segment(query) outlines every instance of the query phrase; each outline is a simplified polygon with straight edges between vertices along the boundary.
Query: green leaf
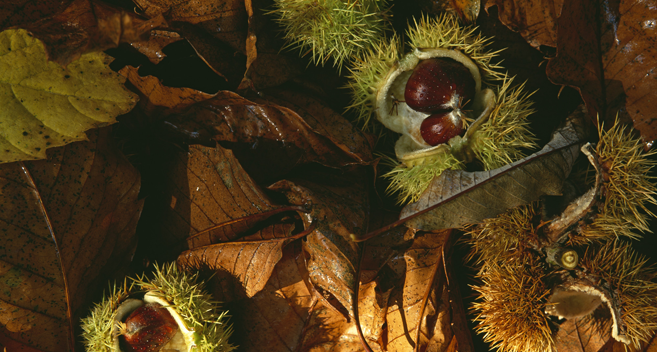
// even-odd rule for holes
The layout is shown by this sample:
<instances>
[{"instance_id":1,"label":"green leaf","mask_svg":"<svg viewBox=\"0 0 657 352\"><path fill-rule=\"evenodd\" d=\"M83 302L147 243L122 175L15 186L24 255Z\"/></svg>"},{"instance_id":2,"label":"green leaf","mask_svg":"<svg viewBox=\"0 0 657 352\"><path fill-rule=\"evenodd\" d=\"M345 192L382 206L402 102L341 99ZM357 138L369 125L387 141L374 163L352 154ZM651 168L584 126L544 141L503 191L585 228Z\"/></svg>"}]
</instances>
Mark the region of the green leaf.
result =
<instances>
[{"instance_id":1,"label":"green leaf","mask_svg":"<svg viewBox=\"0 0 657 352\"><path fill-rule=\"evenodd\" d=\"M65 145L72 142L88 139L84 132L90 129L108 125L116 122L115 117L131 110L137 102L137 95L127 90L124 85L125 78L112 71L108 66L112 58L100 52L86 54L69 64L66 69L53 62L49 62L43 44L24 30L4 30L0 36L0 163L46 158L45 149Z\"/></svg>"}]
</instances>

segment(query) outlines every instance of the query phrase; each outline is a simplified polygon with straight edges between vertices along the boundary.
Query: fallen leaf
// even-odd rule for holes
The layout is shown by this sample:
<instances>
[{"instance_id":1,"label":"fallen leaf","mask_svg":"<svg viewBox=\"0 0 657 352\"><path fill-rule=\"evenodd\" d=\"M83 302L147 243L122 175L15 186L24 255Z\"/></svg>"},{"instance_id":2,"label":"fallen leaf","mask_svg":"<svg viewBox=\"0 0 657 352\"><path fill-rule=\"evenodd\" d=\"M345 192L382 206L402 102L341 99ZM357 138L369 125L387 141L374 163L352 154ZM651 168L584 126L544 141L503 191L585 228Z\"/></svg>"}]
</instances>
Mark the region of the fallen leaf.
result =
<instances>
[{"instance_id":1,"label":"fallen leaf","mask_svg":"<svg viewBox=\"0 0 657 352\"><path fill-rule=\"evenodd\" d=\"M310 318L303 332L302 341L299 351L317 352L324 351L347 352L366 351L357 332L357 328L354 321L347 320L344 316L325 305L325 301L319 300L312 310ZM385 317L385 311L388 293L377 299L376 284L373 282L360 288L359 301L359 310L361 314L361 327L368 344L372 351L385 351L381 347L379 342ZM383 303L381 307L378 302Z\"/></svg>"},{"instance_id":2,"label":"fallen leaf","mask_svg":"<svg viewBox=\"0 0 657 352\"><path fill-rule=\"evenodd\" d=\"M640 132L644 142L650 143L657 138L657 122L654 117L654 113L657 109L657 100L651 98L657 87L657 73L654 69L657 56L657 48L654 43L657 13L657 8L646 2L631 0L625 0L611 4L595 1L573 2L564 2L562 14L558 21L557 56L549 61L547 68L548 76L554 83L576 87L580 92L593 122L599 119L609 125L613 124L617 114L634 122L634 127Z\"/></svg>"},{"instance_id":3,"label":"fallen leaf","mask_svg":"<svg viewBox=\"0 0 657 352\"><path fill-rule=\"evenodd\" d=\"M543 46L557 47L557 25L558 19L561 15L564 1L560 0L543 1L539 0L514 0L510 1L492 0L488 0L485 5L485 9L488 11L490 7L497 6L500 20L503 24L512 30L521 34L528 43L537 49Z\"/></svg>"},{"instance_id":4,"label":"fallen leaf","mask_svg":"<svg viewBox=\"0 0 657 352\"><path fill-rule=\"evenodd\" d=\"M602 335L598 329L587 320L581 318L579 319L569 319L564 323L559 326L559 330L555 338L555 345L558 352L600 352L606 344L612 339L609 333Z\"/></svg>"},{"instance_id":5,"label":"fallen leaf","mask_svg":"<svg viewBox=\"0 0 657 352\"><path fill-rule=\"evenodd\" d=\"M84 53L101 51L116 47L121 43L128 43L147 39L151 29L167 24L162 16L148 20L144 20L134 14L99 1L91 0L74 0L64 11L36 22L23 25L22 28L29 30L34 36L44 42L49 59L65 67Z\"/></svg>"},{"instance_id":6,"label":"fallen leaf","mask_svg":"<svg viewBox=\"0 0 657 352\"><path fill-rule=\"evenodd\" d=\"M176 32L165 30L151 30L148 40L131 42L130 45L148 58L150 62L157 64L161 62L166 56L163 49L168 45L184 39Z\"/></svg>"},{"instance_id":7,"label":"fallen leaf","mask_svg":"<svg viewBox=\"0 0 657 352\"><path fill-rule=\"evenodd\" d=\"M165 14L170 21L183 21L195 24L220 18L231 17L244 14L245 10L242 2L234 0L222 0L224 1L208 0L189 1L183 0L135 0L136 5L140 8L144 15L150 18Z\"/></svg>"},{"instance_id":8,"label":"fallen leaf","mask_svg":"<svg viewBox=\"0 0 657 352\"><path fill-rule=\"evenodd\" d=\"M64 69L55 63L46 61L46 55L42 44L23 30L8 30L0 33L0 105L4 107L0 112L0 125L4 125L0 131L0 162L11 162L20 160L41 159L46 158L46 149L86 139L85 131L93 128L105 126L115 122L115 117L132 109L137 99L136 95L127 90L123 84L126 79L108 68L111 58L102 53L93 53L84 55Z\"/></svg>"},{"instance_id":9,"label":"fallen leaf","mask_svg":"<svg viewBox=\"0 0 657 352\"><path fill-rule=\"evenodd\" d=\"M266 347L267 352L288 352L297 348L303 338L303 332L310 318L311 310L317 303L318 299L311 287L306 281L308 274L305 269L305 265L301 251L301 243L297 242L285 247L283 258L276 265L272 274L265 288L244 304L244 311L239 311L240 317L236 319L235 331L240 331L241 340L238 345L245 351L261 351Z\"/></svg>"},{"instance_id":10,"label":"fallen leaf","mask_svg":"<svg viewBox=\"0 0 657 352\"><path fill-rule=\"evenodd\" d=\"M364 232L367 219L368 207L368 201L366 187L357 183L359 179L351 175L351 177L331 177L330 182L318 183L301 180L288 181L284 180L273 184L269 189L284 193L291 204L310 207L310 216L316 224L317 229L307 236L304 245L304 250L308 252L310 257L307 262L307 266L311 281L320 292L329 294L336 298L340 306L334 307L346 314L353 316L352 308L358 283L357 275L360 253L360 249L351 239L352 234L360 235Z\"/></svg>"},{"instance_id":11,"label":"fallen leaf","mask_svg":"<svg viewBox=\"0 0 657 352\"><path fill-rule=\"evenodd\" d=\"M195 145L189 147L189 151L175 153L166 167L164 186L159 203L163 209L158 216L162 220L158 223L160 232L158 249L153 251L160 253L170 253L175 259L182 250L192 249L233 240L256 225L261 219L257 215L270 212L277 208L244 171L231 151L218 146L214 148ZM231 221L249 217L256 216L244 221L240 221L225 225Z\"/></svg>"},{"instance_id":12,"label":"fallen leaf","mask_svg":"<svg viewBox=\"0 0 657 352\"><path fill-rule=\"evenodd\" d=\"M437 233L423 233L415 238L410 248L391 259L390 266L396 271L404 274L402 285L394 290L390 298L386 317L388 334L387 339L387 351L415 351L430 350L441 351L446 349L451 342L454 334L450 325L451 319L450 301L448 289L445 279L442 254L451 231L447 230Z\"/></svg>"},{"instance_id":13,"label":"fallen leaf","mask_svg":"<svg viewBox=\"0 0 657 352\"><path fill-rule=\"evenodd\" d=\"M331 167L338 167L353 164L368 164L372 159L369 143L361 133L343 117L327 107L317 100L299 93L279 93L294 102L274 100L275 102L259 99L249 100L229 91L221 91L212 99L195 104L183 113L172 115L166 119L166 124L178 130L185 130L189 134L206 134L221 142L230 143L232 151L250 162L243 165L252 175L262 177L273 177L287 173L293 166L310 162L315 162ZM288 104L296 110L278 104Z\"/></svg>"},{"instance_id":14,"label":"fallen leaf","mask_svg":"<svg viewBox=\"0 0 657 352\"><path fill-rule=\"evenodd\" d=\"M162 84L160 80L154 76L140 76L138 72L139 69L131 66L126 66L118 72L122 75L128 78L128 80L145 98L140 99L140 104L146 104L141 108L148 114L153 115L155 110L159 107L177 110L181 110L189 106L201 101L207 100L215 96L215 94L210 94L194 89L188 88L168 87Z\"/></svg>"},{"instance_id":15,"label":"fallen leaf","mask_svg":"<svg viewBox=\"0 0 657 352\"><path fill-rule=\"evenodd\" d=\"M487 218L493 217L509 209L536 200L543 195L560 195L563 183L579 154L579 150L584 138L581 127L583 111L576 113L565 127L556 131L551 142L540 151L518 161L491 171L473 172L447 170L435 178L419 200L404 207L400 216L407 226L422 230L435 230L461 227L466 224L478 223Z\"/></svg>"},{"instance_id":16,"label":"fallen leaf","mask_svg":"<svg viewBox=\"0 0 657 352\"><path fill-rule=\"evenodd\" d=\"M0 342L10 350L73 351L77 337L79 318L86 313L79 310L88 302L88 291L105 285L105 275L130 262L136 243L135 230L143 202L137 200L140 186L140 176L110 142L109 131L105 129L90 132L89 141L72 144L54 151L48 161L20 162L0 165L0 201L3 205L0 211L0 273Z\"/></svg>"},{"instance_id":17,"label":"fallen leaf","mask_svg":"<svg viewBox=\"0 0 657 352\"><path fill-rule=\"evenodd\" d=\"M19 26L39 20L43 18L57 13L67 7L72 0L51 0L37 1L37 2L29 0L5 0L0 8L0 31L10 27Z\"/></svg>"}]
</instances>

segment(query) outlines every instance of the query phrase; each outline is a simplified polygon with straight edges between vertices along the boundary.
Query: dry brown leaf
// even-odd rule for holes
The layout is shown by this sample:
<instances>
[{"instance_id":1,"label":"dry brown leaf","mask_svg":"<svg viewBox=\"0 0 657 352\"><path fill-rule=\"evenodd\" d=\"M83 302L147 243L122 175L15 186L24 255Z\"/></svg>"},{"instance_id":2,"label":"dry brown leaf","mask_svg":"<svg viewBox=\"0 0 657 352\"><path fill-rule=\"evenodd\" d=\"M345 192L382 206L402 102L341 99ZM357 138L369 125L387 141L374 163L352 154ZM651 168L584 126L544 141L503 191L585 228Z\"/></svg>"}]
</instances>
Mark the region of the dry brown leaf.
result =
<instances>
[{"instance_id":1,"label":"dry brown leaf","mask_svg":"<svg viewBox=\"0 0 657 352\"><path fill-rule=\"evenodd\" d=\"M221 91L214 98L191 106L186 112L168 117L166 123L180 130L185 130L191 133L206 133L216 140L231 143L231 148L250 164L243 164L252 175L273 177L287 172L293 167L301 163L315 162L331 167L337 167L353 164L368 164L372 159L369 143L362 133L344 118L317 100L300 93L279 92L280 95L295 102L285 101L293 108L277 105L283 101L273 102L261 99L248 100L232 92Z\"/></svg>"},{"instance_id":2,"label":"dry brown leaf","mask_svg":"<svg viewBox=\"0 0 657 352\"><path fill-rule=\"evenodd\" d=\"M158 107L168 108L169 109L180 110L201 101L208 100L216 95L189 88L165 87L160 80L154 76L139 76L139 69L131 66L126 66L118 72L126 77L129 81L141 94L140 104L142 104L142 109L146 112L150 114Z\"/></svg>"},{"instance_id":3,"label":"dry brown leaf","mask_svg":"<svg viewBox=\"0 0 657 352\"><path fill-rule=\"evenodd\" d=\"M271 211L276 208L265 194L254 184L252 180L241 167L231 151L220 147L212 148L201 146L190 146L187 153L176 153L170 161L164 174L165 189L161 197L161 206L166 207L161 215L159 240L157 244L160 253L170 253L175 258L181 251L233 240L241 234L254 227L257 222L263 219L257 217L225 226L221 225L230 221Z\"/></svg>"},{"instance_id":4,"label":"dry brown leaf","mask_svg":"<svg viewBox=\"0 0 657 352\"><path fill-rule=\"evenodd\" d=\"M236 331L240 331L241 340L239 344L242 351L263 351L265 345L268 352L287 352L295 350L299 345L303 336L303 331L310 317L310 312L318 299L307 282L307 274L301 248L301 242L285 247L283 258L276 266L265 288L245 303L244 311L240 313L241 318L236 320Z\"/></svg>"},{"instance_id":5,"label":"dry brown leaf","mask_svg":"<svg viewBox=\"0 0 657 352\"><path fill-rule=\"evenodd\" d=\"M166 30L151 30L149 39L144 41L134 41L129 44L148 58L151 63L158 64L167 56L162 50L168 45L184 39L178 34L179 33Z\"/></svg>"},{"instance_id":6,"label":"dry brown leaf","mask_svg":"<svg viewBox=\"0 0 657 352\"><path fill-rule=\"evenodd\" d=\"M325 301L321 300L312 308L310 320L303 332L302 341L299 351L316 352L326 351L343 352L351 352L366 351L360 339L353 319L348 320L341 314L326 306ZM379 296L376 291L376 284L372 282L361 287L359 295L359 307L361 328L368 345L374 351L385 351L381 347L379 342L382 334L382 329L385 319L386 304L389 292Z\"/></svg>"},{"instance_id":7,"label":"dry brown leaf","mask_svg":"<svg viewBox=\"0 0 657 352\"><path fill-rule=\"evenodd\" d=\"M529 44L538 49L543 45L553 47L557 47L557 20L561 16L564 0L552 0L548 1L536 0L514 0L510 1L492 0L488 0L485 6L486 10L493 6L497 6L500 20L503 24L512 30L521 34Z\"/></svg>"},{"instance_id":8,"label":"dry brown leaf","mask_svg":"<svg viewBox=\"0 0 657 352\"><path fill-rule=\"evenodd\" d=\"M43 18L56 14L65 8L73 0L44 0L40 1L24 0L5 0L0 8L0 31L13 26L19 27L22 25L34 22Z\"/></svg>"},{"instance_id":9,"label":"dry brown leaf","mask_svg":"<svg viewBox=\"0 0 657 352\"><path fill-rule=\"evenodd\" d=\"M109 129L89 131L89 141L74 143L52 151L49 160L6 164L0 166L0 201L3 205L0 214L0 231L3 235L0 241L0 320L4 326L0 329L0 342L9 350L72 351L78 333L76 329L80 316L86 313L78 310L88 301L88 291L105 285L104 276L130 262L136 243L134 235L142 204L137 198L140 186L140 176L110 142Z\"/></svg>"},{"instance_id":10,"label":"dry brown leaf","mask_svg":"<svg viewBox=\"0 0 657 352\"><path fill-rule=\"evenodd\" d=\"M493 217L511 208L536 200L543 195L560 195L563 183L579 154L579 150L584 138L581 124L583 112L578 111L566 126L556 131L551 142L540 151L518 161L491 171L472 172L448 170L435 178L417 202L407 205L402 211L400 218L405 221L407 226L422 230L435 230L461 227L466 224L478 223L487 218Z\"/></svg>"},{"instance_id":11,"label":"dry brown leaf","mask_svg":"<svg viewBox=\"0 0 657 352\"><path fill-rule=\"evenodd\" d=\"M651 142L657 138L657 124L654 113L657 109L657 100L651 98L657 88L657 72L654 68L657 57L657 47L654 43L657 13L657 8L652 3L634 0L625 0L609 4L596 1L565 2L558 24L557 56L549 62L547 68L548 76L554 83L576 87L580 92L585 102L592 120L596 122L598 114L607 125L611 125L618 114L627 119L631 119L645 142Z\"/></svg>"},{"instance_id":12,"label":"dry brown leaf","mask_svg":"<svg viewBox=\"0 0 657 352\"><path fill-rule=\"evenodd\" d=\"M291 204L310 207L310 217L317 222L317 229L307 236L303 249L308 252L310 257L307 262L307 266L311 280L318 290L331 295L336 298L341 306L335 307L347 315L353 316L352 308L358 281L357 274L359 262L359 248L351 239L352 234L362 234L365 230L365 224L367 220L368 208L367 188L363 184L359 184L363 179L352 176L332 177L329 183L317 183L299 180L292 181L282 180L269 187L269 189L285 193ZM321 175L314 180L319 181Z\"/></svg>"},{"instance_id":13,"label":"dry brown leaf","mask_svg":"<svg viewBox=\"0 0 657 352\"><path fill-rule=\"evenodd\" d=\"M449 293L444 273L443 258L444 246L448 239L451 231L447 230L437 233L426 233L416 236L411 247L399 255L391 259L390 266L397 272L405 273L403 285L394 290L389 300L387 315L388 344L386 347L388 351L405 351L424 350L441 351L446 349L451 342L454 334L451 327L451 314ZM416 346L419 336L420 346Z\"/></svg>"},{"instance_id":14,"label":"dry brown leaf","mask_svg":"<svg viewBox=\"0 0 657 352\"><path fill-rule=\"evenodd\" d=\"M135 0L136 5L140 8L144 15L150 18L156 17L160 15L166 15L170 21L183 21L195 24L221 18L228 18L243 15L245 11L243 2L232 0L224 0L220 1L212 0L199 0L195 1L177 0Z\"/></svg>"},{"instance_id":15,"label":"dry brown leaf","mask_svg":"<svg viewBox=\"0 0 657 352\"><path fill-rule=\"evenodd\" d=\"M606 344L612 339L609 333L603 335L588 321L581 319L570 319L560 325L559 330L555 338L555 344L558 352L600 352Z\"/></svg>"},{"instance_id":16,"label":"dry brown leaf","mask_svg":"<svg viewBox=\"0 0 657 352\"><path fill-rule=\"evenodd\" d=\"M54 16L32 23L26 24L21 27L28 30L37 38L44 42L50 59L64 66L85 53L95 51L101 51L118 46L121 43L140 41L147 39L152 28L167 24L161 16L145 21L134 14L95 0L75 0L63 11Z\"/></svg>"}]
</instances>

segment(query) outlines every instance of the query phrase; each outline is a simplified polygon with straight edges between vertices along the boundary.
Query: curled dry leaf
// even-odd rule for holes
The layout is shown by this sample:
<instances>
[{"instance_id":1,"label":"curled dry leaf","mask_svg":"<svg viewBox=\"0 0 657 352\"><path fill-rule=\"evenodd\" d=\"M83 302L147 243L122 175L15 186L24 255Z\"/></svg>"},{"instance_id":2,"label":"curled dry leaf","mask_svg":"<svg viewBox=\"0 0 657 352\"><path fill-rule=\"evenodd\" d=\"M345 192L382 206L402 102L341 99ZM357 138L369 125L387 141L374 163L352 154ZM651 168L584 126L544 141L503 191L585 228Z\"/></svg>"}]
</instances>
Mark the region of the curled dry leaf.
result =
<instances>
[{"instance_id":1,"label":"curled dry leaf","mask_svg":"<svg viewBox=\"0 0 657 352\"><path fill-rule=\"evenodd\" d=\"M500 20L503 24L512 30L521 34L529 44L538 49L543 45L553 47L557 47L557 25L558 19L561 15L564 2L563 0L552 0L548 1L534 0L529 1L525 0L513 0L509 1L493 0L488 0L485 5L486 10L493 6L497 6Z\"/></svg>"},{"instance_id":2,"label":"curled dry leaf","mask_svg":"<svg viewBox=\"0 0 657 352\"><path fill-rule=\"evenodd\" d=\"M49 160L6 164L0 166L0 234L0 321L0 342L9 350L72 351L78 333L76 327L82 314L78 309L86 303L89 290L105 284L103 276L130 262L136 243L134 235L142 204L137 198L140 186L140 176L109 141L109 130L90 131L89 141L72 144L54 151Z\"/></svg>"},{"instance_id":3,"label":"curled dry leaf","mask_svg":"<svg viewBox=\"0 0 657 352\"><path fill-rule=\"evenodd\" d=\"M405 207L400 216L403 220L407 219L406 226L424 230L434 230L460 227L466 224L478 223L487 218L493 217L509 209L536 200L543 195L560 195L563 183L577 158L584 137L581 125L583 112L579 111L573 115L566 126L556 131L551 141L542 150L516 162L491 171L471 172L449 170L434 179L429 187L421 196L420 200Z\"/></svg>"},{"instance_id":4,"label":"curled dry leaf","mask_svg":"<svg viewBox=\"0 0 657 352\"><path fill-rule=\"evenodd\" d=\"M278 105L279 101L272 102L261 99L249 100L229 91L221 91L212 99L195 104L183 113L167 117L166 124L180 130L184 130L191 134L204 133L212 136L215 140L232 143L232 149L247 155L251 165L257 169L247 169L254 175L274 175L285 173L295 165L313 161L331 167L369 163L372 159L369 144L363 135L344 118L317 100L299 93L279 93L287 99L295 100L296 104L286 101L292 108Z\"/></svg>"},{"instance_id":5,"label":"curled dry leaf","mask_svg":"<svg viewBox=\"0 0 657 352\"><path fill-rule=\"evenodd\" d=\"M167 24L162 16L148 20L144 20L132 13L96 0L74 0L64 11L36 22L23 25L22 27L28 30L36 37L44 42L49 59L65 66L85 53L100 51L116 47L121 43L128 43L147 39L151 29Z\"/></svg>"},{"instance_id":6,"label":"curled dry leaf","mask_svg":"<svg viewBox=\"0 0 657 352\"><path fill-rule=\"evenodd\" d=\"M140 104L146 104L142 108L144 111L152 113L158 107L177 110L183 109L198 102L211 99L215 95L189 88L166 87L157 77L151 76L139 76L139 69L131 66L126 66L118 72L127 77L128 81L145 97L140 100Z\"/></svg>"},{"instance_id":7,"label":"curled dry leaf","mask_svg":"<svg viewBox=\"0 0 657 352\"><path fill-rule=\"evenodd\" d=\"M85 131L92 128L101 127L116 122L115 117L131 110L136 103L137 96L124 87L125 78L112 71L108 66L112 58L102 53L86 54L64 69L55 63L47 61L43 45L24 30L7 30L0 33L0 126L0 163L21 160L42 159L46 157L46 149L64 145L71 142L86 139Z\"/></svg>"},{"instance_id":8,"label":"curled dry leaf","mask_svg":"<svg viewBox=\"0 0 657 352\"><path fill-rule=\"evenodd\" d=\"M657 100L651 98L657 88L657 73L654 62L657 57L657 47L654 42L656 28L657 8L649 2L633 0L624 0L610 4L594 1L571 2L566 0L558 23L557 56L549 61L547 68L548 76L554 83L576 87L580 92L593 121L597 121L597 116L608 125L612 125L617 114L632 120L636 129L640 132L644 142L651 142L657 138L657 126L654 113L657 109Z\"/></svg>"}]
</instances>

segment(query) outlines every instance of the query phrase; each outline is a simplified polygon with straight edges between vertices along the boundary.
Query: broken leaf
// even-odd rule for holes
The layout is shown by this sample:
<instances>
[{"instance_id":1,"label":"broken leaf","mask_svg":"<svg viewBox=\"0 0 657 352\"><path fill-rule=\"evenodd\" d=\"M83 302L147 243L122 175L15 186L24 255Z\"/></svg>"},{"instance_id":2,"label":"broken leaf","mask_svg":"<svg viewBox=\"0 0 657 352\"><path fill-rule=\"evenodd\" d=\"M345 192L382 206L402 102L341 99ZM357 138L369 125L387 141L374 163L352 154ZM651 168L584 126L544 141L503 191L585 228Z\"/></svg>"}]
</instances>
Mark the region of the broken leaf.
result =
<instances>
[{"instance_id":1,"label":"broken leaf","mask_svg":"<svg viewBox=\"0 0 657 352\"><path fill-rule=\"evenodd\" d=\"M493 217L509 209L536 200L543 195L559 195L564 181L577 158L584 136L580 125L582 112L577 112L566 126L556 131L551 142L540 151L516 162L491 171L471 172L449 170L436 177L417 202L409 204L403 210L399 218L406 221L406 226L424 230L434 230L460 227L466 224L478 223L487 218Z\"/></svg>"},{"instance_id":2,"label":"broken leaf","mask_svg":"<svg viewBox=\"0 0 657 352\"><path fill-rule=\"evenodd\" d=\"M612 126L617 114L626 119L630 118L646 143L657 139L657 125L653 114L657 109L657 100L651 98L657 89L657 72L654 68L657 55L657 47L654 43L657 13L657 8L648 2L628 0L617 2L612 5L595 1L572 2L566 1L558 22L557 56L549 61L547 68L548 76L554 83L576 87L580 92L593 122L599 119Z\"/></svg>"},{"instance_id":3,"label":"broken leaf","mask_svg":"<svg viewBox=\"0 0 657 352\"><path fill-rule=\"evenodd\" d=\"M105 275L130 262L136 243L134 235L142 204L137 198L140 186L140 176L110 142L109 130L90 131L89 141L72 144L54 151L48 161L21 162L0 165L0 232L0 312L0 342L10 350L73 351L80 316L86 314L78 310L88 302L88 291L105 285Z\"/></svg>"},{"instance_id":4,"label":"broken leaf","mask_svg":"<svg viewBox=\"0 0 657 352\"><path fill-rule=\"evenodd\" d=\"M125 78L107 68L111 58L102 53L87 54L71 63L66 70L53 62L46 61L46 54L42 44L23 30L8 30L0 33L0 104L0 154L0 162L11 162L20 160L41 159L46 158L46 149L86 139L85 130L103 126L116 122L115 117L132 109L137 99L136 95L127 90L123 84Z\"/></svg>"}]
</instances>

